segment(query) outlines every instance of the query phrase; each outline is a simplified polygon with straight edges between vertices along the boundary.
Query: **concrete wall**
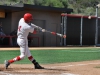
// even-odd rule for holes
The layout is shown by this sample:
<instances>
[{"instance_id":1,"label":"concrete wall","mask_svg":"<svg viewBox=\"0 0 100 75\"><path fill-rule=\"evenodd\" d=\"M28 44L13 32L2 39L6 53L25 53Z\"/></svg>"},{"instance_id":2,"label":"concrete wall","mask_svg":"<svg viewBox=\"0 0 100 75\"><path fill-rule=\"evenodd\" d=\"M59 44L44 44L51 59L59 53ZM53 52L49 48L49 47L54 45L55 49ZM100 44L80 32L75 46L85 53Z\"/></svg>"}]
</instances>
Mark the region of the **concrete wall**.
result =
<instances>
[{"instance_id":1,"label":"concrete wall","mask_svg":"<svg viewBox=\"0 0 100 75\"><path fill-rule=\"evenodd\" d=\"M22 17L23 17L24 13L28 12L31 13L32 13L34 21L33 19L33 23L39 26L51 31L60 32L60 28L61 18L60 14L62 13L47 12L43 11L21 11L19 12L13 12L12 15L12 21L11 26L12 24L11 28L12 32L14 29L17 29L19 19ZM40 39L40 46L60 46L60 38L56 36L52 35L48 33L38 33L40 34L36 34L33 36L38 36Z\"/></svg>"}]
</instances>

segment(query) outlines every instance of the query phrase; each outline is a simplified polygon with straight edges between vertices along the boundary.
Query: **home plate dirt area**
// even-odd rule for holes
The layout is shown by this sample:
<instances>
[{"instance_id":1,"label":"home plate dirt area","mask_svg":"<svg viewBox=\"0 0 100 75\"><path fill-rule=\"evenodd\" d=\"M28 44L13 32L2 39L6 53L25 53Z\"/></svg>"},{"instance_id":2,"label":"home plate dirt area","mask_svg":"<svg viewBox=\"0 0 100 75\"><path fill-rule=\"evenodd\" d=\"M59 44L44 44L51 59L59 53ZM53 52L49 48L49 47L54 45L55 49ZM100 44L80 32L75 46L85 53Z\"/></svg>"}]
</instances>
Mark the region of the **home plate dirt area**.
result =
<instances>
[{"instance_id":1,"label":"home plate dirt area","mask_svg":"<svg viewBox=\"0 0 100 75\"><path fill-rule=\"evenodd\" d=\"M97 60L93 61L89 61L81 62L77 62L63 63L53 64L49 64L41 65L45 67L45 69L34 69L34 66L31 64L11 64L7 70L4 68L4 64L0 64L0 75L100 75L100 60Z\"/></svg>"},{"instance_id":2,"label":"home plate dirt area","mask_svg":"<svg viewBox=\"0 0 100 75\"><path fill-rule=\"evenodd\" d=\"M100 60L93 60L95 61L90 61L76 62L61 63L53 64L42 64L40 65L46 68L44 69L34 69L34 65L32 64L11 64L7 70L4 68L4 64L0 64L0 75L100 75Z\"/></svg>"}]
</instances>

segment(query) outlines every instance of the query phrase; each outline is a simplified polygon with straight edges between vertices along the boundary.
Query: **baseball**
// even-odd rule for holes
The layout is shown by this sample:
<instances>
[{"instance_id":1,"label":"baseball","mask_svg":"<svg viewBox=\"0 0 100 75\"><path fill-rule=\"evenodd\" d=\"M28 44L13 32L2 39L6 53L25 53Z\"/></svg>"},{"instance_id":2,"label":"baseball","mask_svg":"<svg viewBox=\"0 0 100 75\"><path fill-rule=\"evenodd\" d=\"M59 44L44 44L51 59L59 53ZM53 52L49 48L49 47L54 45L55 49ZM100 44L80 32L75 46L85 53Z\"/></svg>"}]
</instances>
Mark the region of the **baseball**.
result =
<instances>
[{"instance_id":1,"label":"baseball","mask_svg":"<svg viewBox=\"0 0 100 75\"><path fill-rule=\"evenodd\" d=\"M91 16L89 16L88 19L91 19Z\"/></svg>"}]
</instances>

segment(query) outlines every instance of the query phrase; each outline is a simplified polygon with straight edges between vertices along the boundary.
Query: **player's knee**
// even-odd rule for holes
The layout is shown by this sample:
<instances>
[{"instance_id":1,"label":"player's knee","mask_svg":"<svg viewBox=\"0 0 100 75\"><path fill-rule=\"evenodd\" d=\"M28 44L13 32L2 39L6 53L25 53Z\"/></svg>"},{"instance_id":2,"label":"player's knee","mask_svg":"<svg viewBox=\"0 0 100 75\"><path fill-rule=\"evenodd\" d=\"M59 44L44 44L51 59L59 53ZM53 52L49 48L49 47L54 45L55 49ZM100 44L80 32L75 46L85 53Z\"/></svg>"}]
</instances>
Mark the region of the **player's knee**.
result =
<instances>
[{"instance_id":1,"label":"player's knee","mask_svg":"<svg viewBox=\"0 0 100 75\"><path fill-rule=\"evenodd\" d=\"M25 55L20 55L20 58L23 59L25 58Z\"/></svg>"}]
</instances>

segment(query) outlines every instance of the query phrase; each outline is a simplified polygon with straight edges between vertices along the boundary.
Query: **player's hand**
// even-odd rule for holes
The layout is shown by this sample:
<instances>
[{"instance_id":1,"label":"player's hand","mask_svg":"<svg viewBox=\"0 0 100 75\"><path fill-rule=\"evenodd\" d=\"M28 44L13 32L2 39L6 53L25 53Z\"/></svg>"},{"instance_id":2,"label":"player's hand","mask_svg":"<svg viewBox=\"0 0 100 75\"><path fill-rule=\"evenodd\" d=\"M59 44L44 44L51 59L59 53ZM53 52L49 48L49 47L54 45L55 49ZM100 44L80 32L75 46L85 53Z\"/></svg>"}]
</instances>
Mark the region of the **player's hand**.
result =
<instances>
[{"instance_id":1,"label":"player's hand","mask_svg":"<svg viewBox=\"0 0 100 75\"><path fill-rule=\"evenodd\" d=\"M63 38L66 38L66 35L63 35Z\"/></svg>"},{"instance_id":2,"label":"player's hand","mask_svg":"<svg viewBox=\"0 0 100 75\"><path fill-rule=\"evenodd\" d=\"M55 32L51 32L51 34L56 35L56 33Z\"/></svg>"},{"instance_id":3,"label":"player's hand","mask_svg":"<svg viewBox=\"0 0 100 75\"><path fill-rule=\"evenodd\" d=\"M42 32L46 32L46 30L44 29L42 29Z\"/></svg>"}]
</instances>

